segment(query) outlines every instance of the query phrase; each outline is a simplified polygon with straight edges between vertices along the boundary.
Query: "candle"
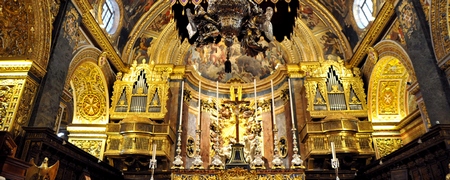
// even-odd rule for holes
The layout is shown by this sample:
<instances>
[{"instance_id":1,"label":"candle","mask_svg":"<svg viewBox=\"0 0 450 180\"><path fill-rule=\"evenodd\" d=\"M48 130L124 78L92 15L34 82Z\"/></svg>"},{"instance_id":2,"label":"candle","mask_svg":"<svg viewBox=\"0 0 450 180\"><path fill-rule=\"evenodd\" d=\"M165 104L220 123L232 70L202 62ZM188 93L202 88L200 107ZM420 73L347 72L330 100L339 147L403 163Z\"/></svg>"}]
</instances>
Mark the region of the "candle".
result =
<instances>
[{"instance_id":1,"label":"candle","mask_svg":"<svg viewBox=\"0 0 450 180\"><path fill-rule=\"evenodd\" d=\"M218 81L216 81L216 102L217 116L217 121L218 123L219 115L219 96L218 85Z\"/></svg>"},{"instance_id":2,"label":"candle","mask_svg":"<svg viewBox=\"0 0 450 180\"><path fill-rule=\"evenodd\" d=\"M181 94L180 109L179 123L179 127L181 130L182 120L183 105L184 103L184 81L182 81L181 88Z\"/></svg>"},{"instance_id":3,"label":"candle","mask_svg":"<svg viewBox=\"0 0 450 180\"><path fill-rule=\"evenodd\" d=\"M152 159L154 162L156 159L156 150L157 144L155 143L153 143L153 147L151 148L153 148Z\"/></svg>"},{"instance_id":4,"label":"candle","mask_svg":"<svg viewBox=\"0 0 450 180\"><path fill-rule=\"evenodd\" d=\"M293 99L291 87L291 83L290 78L288 78L289 92L290 103L291 117L292 123L292 127L294 127L294 114L293 103Z\"/></svg>"},{"instance_id":5,"label":"candle","mask_svg":"<svg viewBox=\"0 0 450 180\"><path fill-rule=\"evenodd\" d=\"M201 103L201 81L199 81L199 85L198 100L198 118L197 123L199 130L200 128L200 119Z\"/></svg>"},{"instance_id":6,"label":"candle","mask_svg":"<svg viewBox=\"0 0 450 180\"><path fill-rule=\"evenodd\" d=\"M335 145L334 142L331 142L332 158L335 159L336 159Z\"/></svg>"},{"instance_id":7,"label":"candle","mask_svg":"<svg viewBox=\"0 0 450 180\"><path fill-rule=\"evenodd\" d=\"M254 95L255 105L255 114L257 110L257 100L256 85L256 79L254 79L254 93L255 97Z\"/></svg>"},{"instance_id":8,"label":"candle","mask_svg":"<svg viewBox=\"0 0 450 180\"><path fill-rule=\"evenodd\" d=\"M271 88L272 102L272 106L273 122L275 126L276 124L275 110L274 97L273 82L273 80L271 80ZM276 129L276 125L274 128Z\"/></svg>"}]
</instances>

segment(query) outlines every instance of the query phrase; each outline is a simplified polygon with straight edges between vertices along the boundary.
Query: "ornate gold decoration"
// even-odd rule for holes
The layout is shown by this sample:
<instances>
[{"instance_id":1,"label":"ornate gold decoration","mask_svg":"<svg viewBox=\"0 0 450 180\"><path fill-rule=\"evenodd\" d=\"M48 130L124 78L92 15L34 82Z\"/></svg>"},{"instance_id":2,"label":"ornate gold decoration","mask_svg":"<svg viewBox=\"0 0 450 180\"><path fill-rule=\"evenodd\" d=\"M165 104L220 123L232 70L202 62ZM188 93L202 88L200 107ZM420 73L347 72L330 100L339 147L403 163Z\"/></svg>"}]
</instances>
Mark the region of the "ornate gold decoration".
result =
<instances>
[{"instance_id":1,"label":"ornate gold decoration","mask_svg":"<svg viewBox=\"0 0 450 180\"><path fill-rule=\"evenodd\" d=\"M270 112L271 110L271 108L272 100L268 99L261 99L263 100L258 100L258 108L262 109L261 110L261 114L263 112Z\"/></svg>"},{"instance_id":2,"label":"ornate gold decoration","mask_svg":"<svg viewBox=\"0 0 450 180\"><path fill-rule=\"evenodd\" d=\"M10 103L12 100L12 92L13 94L12 88L8 86L3 85L1 86L0 87L0 122L2 126L6 121L7 111L9 109ZM3 128L4 127L0 128L3 129Z\"/></svg>"},{"instance_id":3,"label":"ornate gold decoration","mask_svg":"<svg viewBox=\"0 0 450 180\"><path fill-rule=\"evenodd\" d=\"M401 147L402 147L403 143L401 139L395 138L376 138L375 141L376 146L377 158L380 158L385 156L393 152Z\"/></svg>"},{"instance_id":4,"label":"ornate gold decoration","mask_svg":"<svg viewBox=\"0 0 450 180\"><path fill-rule=\"evenodd\" d=\"M26 13L30 11L25 11L27 8L27 4L23 1L19 1L7 0L0 3L1 10L0 8L1 17L0 21L2 25L0 37L0 57L19 57L28 55L28 48L33 43L29 41L28 37L30 25L24 22L33 22L33 15Z\"/></svg>"},{"instance_id":5,"label":"ornate gold decoration","mask_svg":"<svg viewBox=\"0 0 450 180\"><path fill-rule=\"evenodd\" d=\"M365 100L366 96L363 88L363 84L359 69L348 69L344 66L343 61L337 61L327 60L329 61L315 62L304 62L299 64L306 75L305 82L304 83L308 105L307 109L310 113L312 117L322 118L338 111L358 117L367 117L367 108Z\"/></svg>"},{"instance_id":6,"label":"ornate gold decoration","mask_svg":"<svg viewBox=\"0 0 450 180\"><path fill-rule=\"evenodd\" d=\"M9 131L15 137L23 133L21 126L25 126L28 124L31 111L29 107L33 105L38 85L33 79L29 77L25 79L1 79L0 82L0 129L4 131Z\"/></svg>"},{"instance_id":7,"label":"ornate gold decoration","mask_svg":"<svg viewBox=\"0 0 450 180\"><path fill-rule=\"evenodd\" d=\"M380 60L374 68L376 71L372 73L371 78L371 82L369 85L369 104L370 112L369 110L370 117L373 122L390 121L399 121L406 116L406 99L404 93L406 93L406 82L409 76L405 68L399 60L393 57L389 57L385 56Z\"/></svg>"},{"instance_id":8,"label":"ornate gold decoration","mask_svg":"<svg viewBox=\"0 0 450 180\"><path fill-rule=\"evenodd\" d=\"M387 0L384 4L379 12L378 11L377 17L373 22L367 33L366 33L349 62L346 64L350 67L357 67L363 59L367 52L367 48L373 46L377 39L379 39L378 37L382 36L381 32L384 32L380 30L383 29L388 25L389 19L393 16L395 12L394 5L394 0Z\"/></svg>"},{"instance_id":9,"label":"ornate gold decoration","mask_svg":"<svg viewBox=\"0 0 450 180\"><path fill-rule=\"evenodd\" d=\"M87 48L83 48L83 50L78 53L76 53L71 62L66 78L64 86L65 93L70 93L68 92L71 87L70 83L74 73L80 65L86 62L91 62L98 65L98 59L103 56L105 55L105 53L94 47L85 47ZM109 82L111 77L112 79L114 75L112 73L110 74L104 71L101 71L104 75L107 82ZM65 96L70 99L72 95L70 95L71 93ZM99 66L100 70L103 68Z\"/></svg>"},{"instance_id":10,"label":"ornate gold decoration","mask_svg":"<svg viewBox=\"0 0 450 180\"><path fill-rule=\"evenodd\" d=\"M195 145L195 141L193 137L189 136L187 139L186 151L186 155L191 158L194 157L195 151L196 150Z\"/></svg>"},{"instance_id":11,"label":"ornate gold decoration","mask_svg":"<svg viewBox=\"0 0 450 180\"><path fill-rule=\"evenodd\" d=\"M164 119L164 117L167 112L167 105L169 89L169 78L173 71L175 65L163 64L153 64L152 61L149 65L145 60L138 65L136 61L132 64L129 73L123 74L125 75L118 74L118 78L114 84L114 89L110 111L111 119L117 119L124 118L130 115L138 114L143 117L154 119Z\"/></svg>"},{"instance_id":12,"label":"ornate gold decoration","mask_svg":"<svg viewBox=\"0 0 450 180\"><path fill-rule=\"evenodd\" d=\"M301 78L305 76L305 72L301 70L300 66L297 64L287 64L286 66L288 71L289 77L292 78Z\"/></svg>"},{"instance_id":13,"label":"ornate gold decoration","mask_svg":"<svg viewBox=\"0 0 450 180\"><path fill-rule=\"evenodd\" d=\"M175 139L175 132L165 123L156 123L148 118L136 115L125 118L118 123L108 123L106 132L108 145L105 152L106 157L116 160L121 161L125 171L129 168L148 168L149 159L152 155L152 144L156 144L156 156L160 159L170 159L172 155L172 145ZM131 161L126 157L134 157Z\"/></svg>"},{"instance_id":14,"label":"ornate gold decoration","mask_svg":"<svg viewBox=\"0 0 450 180\"><path fill-rule=\"evenodd\" d=\"M447 14L448 12L448 3L440 3L441 1L436 0L432 0L431 4L433 4L431 11L430 17L430 21L431 35L434 46L434 53L435 51L437 61L441 64L442 61L446 59L447 56L450 52L450 41L447 37L449 36L449 30L450 22L446 19L449 17L445 16L442 16L442 14Z\"/></svg>"},{"instance_id":15,"label":"ornate gold decoration","mask_svg":"<svg viewBox=\"0 0 450 180\"><path fill-rule=\"evenodd\" d=\"M185 66L175 66L173 69L173 73L172 73L170 78L173 79L183 79L185 72Z\"/></svg>"},{"instance_id":16,"label":"ornate gold decoration","mask_svg":"<svg viewBox=\"0 0 450 180\"><path fill-rule=\"evenodd\" d=\"M278 144L279 153L281 158L286 158L286 157L288 153L288 142L286 138L287 137L282 136L284 137L280 137Z\"/></svg>"},{"instance_id":17,"label":"ornate gold decoration","mask_svg":"<svg viewBox=\"0 0 450 180\"><path fill-rule=\"evenodd\" d=\"M303 170L298 170L294 171L286 170L274 172L254 170L247 170L240 168L233 168L231 169L223 170L219 171L199 170L187 170L173 171L171 175L171 179L176 180L236 180L257 180L255 179L262 180L303 180L306 178Z\"/></svg>"},{"instance_id":18,"label":"ornate gold decoration","mask_svg":"<svg viewBox=\"0 0 450 180\"><path fill-rule=\"evenodd\" d=\"M88 153L98 158L99 159L103 159L103 151L105 143L105 140L103 139L75 139L71 138L70 140L69 138L69 142Z\"/></svg>"},{"instance_id":19,"label":"ornate gold decoration","mask_svg":"<svg viewBox=\"0 0 450 180\"><path fill-rule=\"evenodd\" d=\"M240 168L232 168L232 169L224 171L221 171L218 175L218 179L221 180L226 180L230 179L243 180L253 179L257 179L257 176L256 171L250 171Z\"/></svg>"},{"instance_id":20,"label":"ornate gold decoration","mask_svg":"<svg viewBox=\"0 0 450 180\"><path fill-rule=\"evenodd\" d=\"M87 123L89 124L94 123L107 124L107 102L106 82L102 73L99 67L95 64L91 62L85 62L78 66L71 79L76 100L76 105L74 109L75 110L74 123Z\"/></svg>"},{"instance_id":21,"label":"ornate gold decoration","mask_svg":"<svg viewBox=\"0 0 450 180\"><path fill-rule=\"evenodd\" d=\"M31 158L30 162L31 166L29 167L27 171L25 180L43 179L50 180L55 180L59 167L59 160L55 161L57 162L50 166L48 164L48 159L49 158L45 157L40 166L37 166L34 161L34 158Z\"/></svg>"},{"instance_id":22,"label":"ornate gold decoration","mask_svg":"<svg viewBox=\"0 0 450 180\"><path fill-rule=\"evenodd\" d=\"M331 141L335 142L337 152L338 151L353 152L361 155L374 154L374 150L371 145L372 139L371 133L373 132L372 123L368 121L361 121L355 117L341 113L337 113L326 117L326 118L318 122L307 122L306 127L300 131L300 140L307 143L306 150L308 156L313 155L329 154L331 152L329 144Z\"/></svg>"},{"instance_id":23,"label":"ornate gold decoration","mask_svg":"<svg viewBox=\"0 0 450 180\"><path fill-rule=\"evenodd\" d=\"M107 57L118 70L122 72L126 72L129 70L123 62L110 42L105 34L104 30L101 28L93 16L90 12L91 10L91 6L88 1L80 0L76 0L74 3L78 5L79 8L82 15L82 21L85 26L95 40L99 45L103 51L107 53Z\"/></svg>"},{"instance_id":24,"label":"ornate gold decoration","mask_svg":"<svg viewBox=\"0 0 450 180\"><path fill-rule=\"evenodd\" d=\"M29 124L29 119L32 112L30 108L28 108L34 105L35 98L37 94L39 84L32 78L31 77L27 77L24 84L18 83L18 87L22 86L21 94L19 98L20 100L18 106L18 110L16 111L15 118L14 133L15 137L19 135L23 134L22 126L27 126L25 125Z\"/></svg>"},{"instance_id":25,"label":"ornate gold decoration","mask_svg":"<svg viewBox=\"0 0 450 180\"><path fill-rule=\"evenodd\" d=\"M404 48L397 43L390 41L381 41L374 46L375 51L378 52L378 57L377 61L374 61L375 64L379 59L381 59L385 57L394 57L399 60L406 70L406 72L410 75L409 78L410 78L412 83L417 81L416 77L415 72L408 54L407 53ZM372 71L372 68L369 70Z\"/></svg>"}]
</instances>

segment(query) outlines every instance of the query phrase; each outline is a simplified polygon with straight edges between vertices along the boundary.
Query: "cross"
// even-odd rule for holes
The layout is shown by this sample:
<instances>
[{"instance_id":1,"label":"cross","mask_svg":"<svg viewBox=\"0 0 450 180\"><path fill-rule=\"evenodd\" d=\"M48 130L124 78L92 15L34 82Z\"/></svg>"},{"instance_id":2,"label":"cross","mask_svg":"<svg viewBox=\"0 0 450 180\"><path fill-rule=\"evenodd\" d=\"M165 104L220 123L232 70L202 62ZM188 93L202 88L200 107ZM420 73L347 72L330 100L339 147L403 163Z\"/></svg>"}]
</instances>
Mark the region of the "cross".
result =
<instances>
[{"instance_id":1,"label":"cross","mask_svg":"<svg viewBox=\"0 0 450 180\"><path fill-rule=\"evenodd\" d=\"M239 116L243 107L247 107L249 105L250 101L242 101L242 86L238 86L238 87L231 86L230 89L230 100L224 101L225 104L231 104L230 108L231 107L233 112L235 116L236 122L236 143L239 143Z\"/></svg>"}]
</instances>

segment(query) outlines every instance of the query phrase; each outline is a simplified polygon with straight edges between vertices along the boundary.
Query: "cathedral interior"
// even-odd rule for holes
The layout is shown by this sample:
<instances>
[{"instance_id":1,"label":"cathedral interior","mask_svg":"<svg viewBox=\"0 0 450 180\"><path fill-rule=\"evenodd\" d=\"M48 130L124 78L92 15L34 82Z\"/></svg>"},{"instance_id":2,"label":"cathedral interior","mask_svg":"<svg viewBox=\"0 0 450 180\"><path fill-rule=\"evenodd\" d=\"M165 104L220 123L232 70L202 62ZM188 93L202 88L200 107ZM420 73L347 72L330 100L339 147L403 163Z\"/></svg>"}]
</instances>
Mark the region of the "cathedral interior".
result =
<instances>
[{"instance_id":1,"label":"cathedral interior","mask_svg":"<svg viewBox=\"0 0 450 180\"><path fill-rule=\"evenodd\" d=\"M449 179L450 147L450 13L450 2L433 0L39 0L0 0L0 166L0 177L7 179L120 180L156 179L193 180L257 179L271 180L358 179L432 180Z\"/></svg>"}]
</instances>

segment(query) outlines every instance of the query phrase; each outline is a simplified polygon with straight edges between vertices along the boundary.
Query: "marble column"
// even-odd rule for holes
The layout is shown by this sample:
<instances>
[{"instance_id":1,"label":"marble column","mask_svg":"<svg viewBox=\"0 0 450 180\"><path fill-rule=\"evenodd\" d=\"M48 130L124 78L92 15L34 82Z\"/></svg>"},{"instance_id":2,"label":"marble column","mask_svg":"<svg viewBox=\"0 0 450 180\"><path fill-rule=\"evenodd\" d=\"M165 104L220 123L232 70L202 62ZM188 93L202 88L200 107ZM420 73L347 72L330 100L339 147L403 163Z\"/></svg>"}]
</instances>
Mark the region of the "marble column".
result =
<instances>
[{"instance_id":1,"label":"marble column","mask_svg":"<svg viewBox=\"0 0 450 180\"><path fill-rule=\"evenodd\" d=\"M210 142L211 142L210 135L210 123L211 119L210 117L210 113L201 112L201 137L200 146L201 152L200 150L200 155L203 161L203 167L207 168L209 166L210 162L210 153L212 150Z\"/></svg>"},{"instance_id":2,"label":"marble column","mask_svg":"<svg viewBox=\"0 0 450 180\"><path fill-rule=\"evenodd\" d=\"M397 3L396 7L396 11L400 24L404 27L403 30L405 35L406 47L405 49L411 59L423 99L432 125L441 124L450 124L450 97L450 87L443 71L438 67L431 41L431 36L426 18L421 5L420 0L404 0Z\"/></svg>"},{"instance_id":3,"label":"marble column","mask_svg":"<svg viewBox=\"0 0 450 180\"><path fill-rule=\"evenodd\" d=\"M261 114L262 118L262 126L263 132L264 148L264 152L263 156L267 159L267 162L265 162L266 168L272 167L272 162L274 153L273 150L274 149L273 142L273 130L272 117L272 113L269 111L265 112L264 112Z\"/></svg>"}]
</instances>

